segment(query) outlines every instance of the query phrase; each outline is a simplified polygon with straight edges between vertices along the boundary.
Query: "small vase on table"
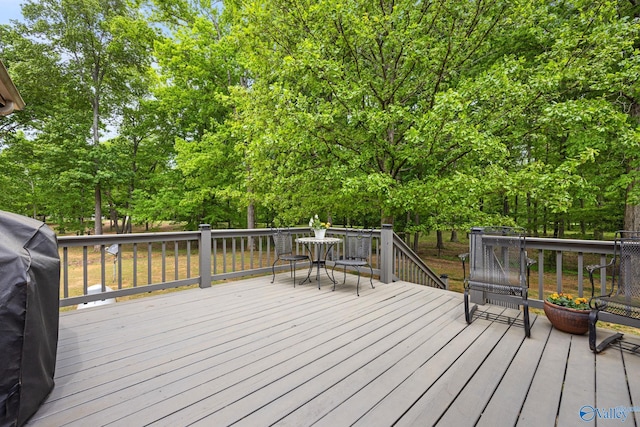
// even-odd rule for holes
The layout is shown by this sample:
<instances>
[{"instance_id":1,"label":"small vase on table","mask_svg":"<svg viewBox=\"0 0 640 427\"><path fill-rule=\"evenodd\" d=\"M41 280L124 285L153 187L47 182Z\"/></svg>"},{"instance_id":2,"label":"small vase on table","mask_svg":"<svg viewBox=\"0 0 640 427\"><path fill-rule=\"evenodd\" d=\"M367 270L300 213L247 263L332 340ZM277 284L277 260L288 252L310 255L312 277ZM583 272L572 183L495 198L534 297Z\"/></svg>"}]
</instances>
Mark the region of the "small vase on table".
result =
<instances>
[{"instance_id":1,"label":"small vase on table","mask_svg":"<svg viewBox=\"0 0 640 427\"><path fill-rule=\"evenodd\" d=\"M316 239L321 239L325 238L326 229L324 228L320 229L314 229L314 234Z\"/></svg>"}]
</instances>

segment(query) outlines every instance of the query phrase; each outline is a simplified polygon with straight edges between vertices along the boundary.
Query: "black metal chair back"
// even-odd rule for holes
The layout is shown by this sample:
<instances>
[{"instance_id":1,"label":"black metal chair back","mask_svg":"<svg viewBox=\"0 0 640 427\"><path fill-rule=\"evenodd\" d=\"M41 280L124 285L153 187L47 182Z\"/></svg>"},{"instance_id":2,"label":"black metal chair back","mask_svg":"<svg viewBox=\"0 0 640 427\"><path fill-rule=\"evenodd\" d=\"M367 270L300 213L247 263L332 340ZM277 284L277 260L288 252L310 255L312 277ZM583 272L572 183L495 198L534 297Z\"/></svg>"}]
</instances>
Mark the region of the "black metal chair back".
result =
<instances>
[{"instance_id":1,"label":"black metal chair back","mask_svg":"<svg viewBox=\"0 0 640 427\"><path fill-rule=\"evenodd\" d=\"M290 270L290 275L292 275L295 287L296 282L295 269L295 264L300 261L311 261L308 255L298 254L294 253L292 239L292 232L288 229L275 229L272 235L276 257L272 266L272 284L275 280L275 265L280 261L284 261L289 262ZM312 265L310 264L310 269Z\"/></svg>"},{"instance_id":2,"label":"black metal chair back","mask_svg":"<svg viewBox=\"0 0 640 427\"><path fill-rule=\"evenodd\" d=\"M277 257L288 255L292 255L293 251L292 236L290 232L285 230L277 229L272 236L273 238L274 247Z\"/></svg>"},{"instance_id":3,"label":"black metal chair back","mask_svg":"<svg viewBox=\"0 0 640 427\"><path fill-rule=\"evenodd\" d=\"M352 231L347 231L344 246L344 253L343 255L345 259L369 261L371 255L371 248L372 236L371 232L362 230Z\"/></svg>"},{"instance_id":4,"label":"black metal chair back","mask_svg":"<svg viewBox=\"0 0 640 427\"><path fill-rule=\"evenodd\" d=\"M336 283L334 272L336 267L343 267L344 271L344 276L343 285L346 280L346 272L348 268L354 268L357 272L358 276L357 287L357 294L359 297L360 268L367 267L370 269L370 282L372 289L374 289L373 280L373 270L371 264L372 242L372 230L347 230L345 237L343 254L339 259L335 260L332 272L332 277L334 284L334 291Z\"/></svg>"}]
</instances>

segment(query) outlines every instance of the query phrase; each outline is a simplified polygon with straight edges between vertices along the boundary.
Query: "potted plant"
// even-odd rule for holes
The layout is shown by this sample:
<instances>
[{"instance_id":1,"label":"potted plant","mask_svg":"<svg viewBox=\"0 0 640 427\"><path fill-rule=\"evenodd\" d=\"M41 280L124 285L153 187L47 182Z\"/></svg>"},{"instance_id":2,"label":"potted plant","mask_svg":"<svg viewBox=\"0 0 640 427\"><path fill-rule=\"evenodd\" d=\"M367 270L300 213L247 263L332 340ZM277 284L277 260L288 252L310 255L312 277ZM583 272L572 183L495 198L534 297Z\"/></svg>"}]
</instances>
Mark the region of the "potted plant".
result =
<instances>
[{"instance_id":1,"label":"potted plant","mask_svg":"<svg viewBox=\"0 0 640 427\"><path fill-rule=\"evenodd\" d=\"M562 331L575 334L585 334L588 330L588 321L590 310L587 298L573 298L570 294L562 293L552 293L544 302L544 313L555 328Z\"/></svg>"},{"instance_id":2,"label":"potted plant","mask_svg":"<svg viewBox=\"0 0 640 427\"><path fill-rule=\"evenodd\" d=\"M325 237L326 230L332 225L328 222L322 222L319 218L317 214L310 218L309 225L314 232L316 238L321 239Z\"/></svg>"}]
</instances>

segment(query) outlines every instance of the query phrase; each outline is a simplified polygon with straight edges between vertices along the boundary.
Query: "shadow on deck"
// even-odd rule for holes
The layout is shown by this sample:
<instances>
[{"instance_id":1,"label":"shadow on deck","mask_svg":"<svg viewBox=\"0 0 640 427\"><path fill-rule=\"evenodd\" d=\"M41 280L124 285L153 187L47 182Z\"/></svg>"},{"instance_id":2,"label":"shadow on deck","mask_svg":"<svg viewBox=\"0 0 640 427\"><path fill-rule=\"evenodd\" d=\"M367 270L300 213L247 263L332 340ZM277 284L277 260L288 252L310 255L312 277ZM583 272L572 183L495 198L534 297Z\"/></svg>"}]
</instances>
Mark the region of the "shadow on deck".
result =
<instances>
[{"instance_id":1,"label":"shadow on deck","mask_svg":"<svg viewBox=\"0 0 640 427\"><path fill-rule=\"evenodd\" d=\"M461 294L403 282L361 286L361 297L355 296L355 277L332 292L326 276L319 291L315 282L294 288L288 274L280 274L272 285L268 276L134 300L61 314L55 389L28 424L33 426L96 425L140 426L149 424L169 426L280 425L302 426L479 425L495 426L518 425L532 426L579 425L596 414L589 410L640 406L640 357L611 348L596 357L588 349L587 337L570 335L554 330L544 316L533 316L532 338L525 339L523 329L479 318L469 326L465 323ZM640 412L628 411L624 425L639 425ZM598 425L618 425L623 420L599 418ZM495 313L503 312L501 307L479 307Z\"/></svg>"}]
</instances>

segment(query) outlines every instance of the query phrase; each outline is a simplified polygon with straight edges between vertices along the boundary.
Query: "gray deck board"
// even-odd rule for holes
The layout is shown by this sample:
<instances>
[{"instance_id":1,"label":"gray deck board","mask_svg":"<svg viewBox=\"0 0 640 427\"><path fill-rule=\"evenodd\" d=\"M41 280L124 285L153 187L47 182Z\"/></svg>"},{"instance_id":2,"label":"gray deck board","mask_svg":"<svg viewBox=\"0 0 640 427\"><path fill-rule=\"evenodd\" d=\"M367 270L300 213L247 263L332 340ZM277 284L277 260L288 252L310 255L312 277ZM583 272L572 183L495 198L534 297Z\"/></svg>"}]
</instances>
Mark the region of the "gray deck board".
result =
<instances>
[{"instance_id":1,"label":"gray deck board","mask_svg":"<svg viewBox=\"0 0 640 427\"><path fill-rule=\"evenodd\" d=\"M428 389L400 420L399 426L412 425L435 425L445 414L449 414L450 405L456 402L459 395L480 369L484 361L503 340L505 334L509 328L506 324L486 324L481 334L458 356L443 352L452 362L444 373L437 378L433 378L434 382L430 385ZM452 415L458 422L450 425L472 425L478 417L474 415L460 418L460 406L457 407ZM469 406L474 406L486 396L482 393L473 395L472 401L466 402ZM429 362L428 367L430 371L438 373L437 368L443 365L446 361L442 360L435 364ZM476 320L478 324L484 320Z\"/></svg>"},{"instance_id":2,"label":"gray deck board","mask_svg":"<svg viewBox=\"0 0 640 427\"><path fill-rule=\"evenodd\" d=\"M551 327L541 315L534 322L535 332L529 339L523 340L515 355L510 362L506 372L493 392L492 397L483 411L477 426L493 427L499 425L515 425L530 388L532 380L537 369L547 341L548 333Z\"/></svg>"},{"instance_id":3,"label":"gray deck board","mask_svg":"<svg viewBox=\"0 0 640 427\"><path fill-rule=\"evenodd\" d=\"M570 336L571 342L566 367L562 397L558 418L558 425L569 425L576 420L579 409L585 405L591 405L596 407L595 396L595 358L594 354L588 351L584 351L588 346L588 341L586 336L574 336ZM604 357L599 357L599 361L603 361Z\"/></svg>"},{"instance_id":4,"label":"gray deck board","mask_svg":"<svg viewBox=\"0 0 640 427\"><path fill-rule=\"evenodd\" d=\"M518 426L554 425L561 399L570 342L570 336L562 332L553 329L547 319L541 316L536 322L537 329L543 324L547 325L545 329L549 331L543 338L545 342L545 347L531 381L531 385L517 422ZM523 381L528 380L524 377Z\"/></svg>"},{"instance_id":5,"label":"gray deck board","mask_svg":"<svg viewBox=\"0 0 640 427\"><path fill-rule=\"evenodd\" d=\"M640 357L628 354L623 354L622 356L624 361L625 369L628 375L635 375L636 379L628 382L630 396L632 403L632 407L636 408L640 407L640 380L637 380L638 373L640 372ZM640 412L637 412L629 414L629 418L631 418L635 421L636 425L640 425Z\"/></svg>"},{"instance_id":6,"label":"gray deck board","mask_svg":"<svg viewBox=\"0 0 640 427\"><path fill-rule=\"evenodd\" d=\"M609 348L595 358L595 366L596 386L599 384L605 384L617 383L624 384L626 375L622 352L613 348ZM629 391L626 387L608 387L596 387L595 406L602 408L612 408L620 406L631 407L631 403ZM640 380L640 375L635 378Z\"/></svg>"},{"instance_id":7,"label":"gray deck board","mask_svg":"<svg viewBox=\"0 0 640 427\"><path fill-rule=\"evenodd\" d=\"M478 317L470 326L463 320L462 295L403 282L362 286L360 298L355 295L355 277L348 276L348 283L332 292L326 276L319 291L315 282L294 288L289 274L279 274L272 285L268 276L143 298L61 314L55 389L27 425L36 426L144 426L228 425L249 426L332 426L518 425L525 426L554 425L580 425L579 409L586 404L601 408L640 406L640 358L612 347L596 357L588 349L587 336L576 336L555 331L544 316L533 316L532 339L525 339L522 328ZM517 311L487 305L480 310L517 316ZM638 425L640 413L631 413L624 425ZM598 420L600 426L613 420Z\"/></svg>"}]
</instances>

